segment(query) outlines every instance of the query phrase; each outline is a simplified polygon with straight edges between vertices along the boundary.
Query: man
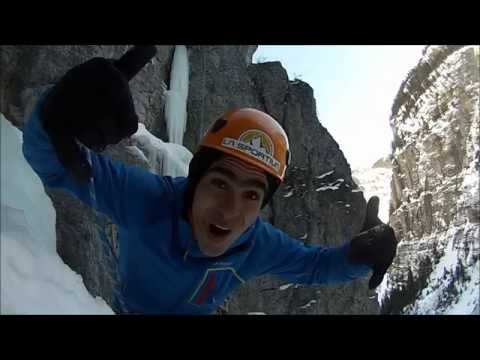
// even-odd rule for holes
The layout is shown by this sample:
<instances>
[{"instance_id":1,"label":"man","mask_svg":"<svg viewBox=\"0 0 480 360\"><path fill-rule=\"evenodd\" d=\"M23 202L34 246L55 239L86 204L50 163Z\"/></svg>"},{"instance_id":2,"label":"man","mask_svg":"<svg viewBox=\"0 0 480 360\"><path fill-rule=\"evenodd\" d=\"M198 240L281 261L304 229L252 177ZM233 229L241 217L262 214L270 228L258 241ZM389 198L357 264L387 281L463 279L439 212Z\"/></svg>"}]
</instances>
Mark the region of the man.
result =
<instances>
[{"instance_id":1,"label":"man","mask_svg":"<svg viewBox=\"0 0 480 360\"><path fill-rule=\"evenodd\" d=\"M260 219L259 214L283 180L290 157L287 135L278 123L269 115L256 109L246 108L229 111L211 125L191 162L187 178L162 177L134 166L127 166L89 149L99 150L133 134L139 125L127 81L153 56L151 47L136 47L117 61L95 58L70 70L55 86L40 99L24 128L24 156L46 186L64 189L85 203L110 216L119 228L121 293L118 300L123 306L117 312L149 314L211 314L237 286L256 276L273 274L295 283L311 284L344 282L368 275L371 270L370 288L377 287L396 253L396 241L393 230L378 220L378 197L369 202L364 232L339 247L327 248L306 245Z\"/></svg>"}]
</instances>

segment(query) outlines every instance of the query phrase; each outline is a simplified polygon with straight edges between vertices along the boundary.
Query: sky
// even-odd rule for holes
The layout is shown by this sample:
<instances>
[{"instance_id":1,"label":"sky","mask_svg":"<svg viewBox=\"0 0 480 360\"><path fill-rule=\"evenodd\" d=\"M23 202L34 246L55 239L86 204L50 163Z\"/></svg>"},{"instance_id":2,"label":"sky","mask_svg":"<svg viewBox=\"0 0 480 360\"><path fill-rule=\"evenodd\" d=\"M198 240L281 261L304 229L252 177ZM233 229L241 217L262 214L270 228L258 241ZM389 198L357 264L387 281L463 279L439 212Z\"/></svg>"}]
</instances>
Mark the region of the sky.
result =
<instances>
[{"instance_id":1,"label":"sky","mask_svg":"<svg viewBox=\"0 0 480 360\"><path fill-rule=\"evenodd\" d=\"M410 70L418 63L424 46L397 45L381 46L357 45L353 46L309 45L277 46L259 46L253 57L253 62L280 61L292 80L296 77L306 82L313 88L319 120L338 143L351 167L355 169L371 167L377 160L390 154L393 135L389 122L392 104L401 84Z\"/></svg>"}]
</instances>

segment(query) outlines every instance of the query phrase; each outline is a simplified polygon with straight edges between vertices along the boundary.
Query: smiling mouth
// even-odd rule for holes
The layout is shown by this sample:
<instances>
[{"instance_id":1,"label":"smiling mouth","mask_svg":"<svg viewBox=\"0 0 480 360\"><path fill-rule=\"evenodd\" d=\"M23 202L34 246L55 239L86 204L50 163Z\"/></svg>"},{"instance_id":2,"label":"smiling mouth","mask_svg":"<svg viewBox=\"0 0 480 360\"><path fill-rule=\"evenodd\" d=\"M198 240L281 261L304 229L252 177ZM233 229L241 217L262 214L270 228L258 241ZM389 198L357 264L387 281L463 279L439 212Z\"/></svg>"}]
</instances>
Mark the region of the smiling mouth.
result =
<instances>
[{"instance_id":1,"label":"smiling mouth","mask_svg":"<svg viewBox=\"0 0 480 360\"><path fill-rule=\"evenodd\" d=\"M229 229L218 225L212 224L210 224L209 227L209 232L216 237L223 237L229 234L232 231Z\"/></svg>"}]
</instances>

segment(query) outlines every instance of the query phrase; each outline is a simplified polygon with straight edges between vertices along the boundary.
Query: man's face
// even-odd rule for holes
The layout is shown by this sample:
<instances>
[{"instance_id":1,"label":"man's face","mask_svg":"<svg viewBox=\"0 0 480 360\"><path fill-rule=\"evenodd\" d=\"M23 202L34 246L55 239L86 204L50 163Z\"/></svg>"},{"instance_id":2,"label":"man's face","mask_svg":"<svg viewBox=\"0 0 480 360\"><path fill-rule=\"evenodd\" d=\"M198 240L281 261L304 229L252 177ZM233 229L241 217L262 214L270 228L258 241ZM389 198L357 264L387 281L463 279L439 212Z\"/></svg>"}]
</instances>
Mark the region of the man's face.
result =
<instances>
[{"instance_id":1,"label":"man's face","mask_svg":"<svg viewBox=\"0 0 480 360\"><path fill-rule=\"evenodd\" d=\"M228 156L224 156L209 167L204 175L197 185L193 200L192 207L189 217L193 227L193 231L202 253L210 257L214 257L222 255L258 217L268 185L265 173L238 159Z\"/></svg>"}]
</instances>

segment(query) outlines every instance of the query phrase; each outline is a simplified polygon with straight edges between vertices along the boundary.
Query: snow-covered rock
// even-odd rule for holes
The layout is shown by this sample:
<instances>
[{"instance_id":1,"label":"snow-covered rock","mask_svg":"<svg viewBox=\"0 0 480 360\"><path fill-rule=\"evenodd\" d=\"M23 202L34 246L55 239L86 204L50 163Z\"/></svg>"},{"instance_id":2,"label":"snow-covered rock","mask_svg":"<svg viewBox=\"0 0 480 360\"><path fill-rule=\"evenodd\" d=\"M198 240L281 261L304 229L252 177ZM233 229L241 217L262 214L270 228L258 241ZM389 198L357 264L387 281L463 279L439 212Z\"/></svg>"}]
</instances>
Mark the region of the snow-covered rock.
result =
<instances>
[{"instance_id":1,"label":"snow-covered rock","mask_svg":"<svg viewBox=\"0 0 480 360\"><path fill-rule=\"evenodd\" d=\"M166 176L188 176L188 166L193 156L191 152L183 146L178 144L165 142L151 134L140 122L137 132L131 136L129 150L137 153L145 159L148 163L152 172Z\"/></svg>"},{"instance_id":2,"label":"snow-covered rock","mask_svg":"<svg viewBox=\"0 0 480 360\"><path fill-rule=\"evenodd\" d=\"M388 280L382 287L382 311L388 313L470 313L477 309L480 301L480 286L478 278L480 252L479 247L480 208L479 189L480 152L479 111L479 62L478 47L468 46L457 47L434 46L427 47L417 67L411 72L402 86L393 107L391 122L394 129L395 145L393 156L393 171L390 222L395 229L399 243L397 256L389 272Z\"/></svg>"}]
</instances>

